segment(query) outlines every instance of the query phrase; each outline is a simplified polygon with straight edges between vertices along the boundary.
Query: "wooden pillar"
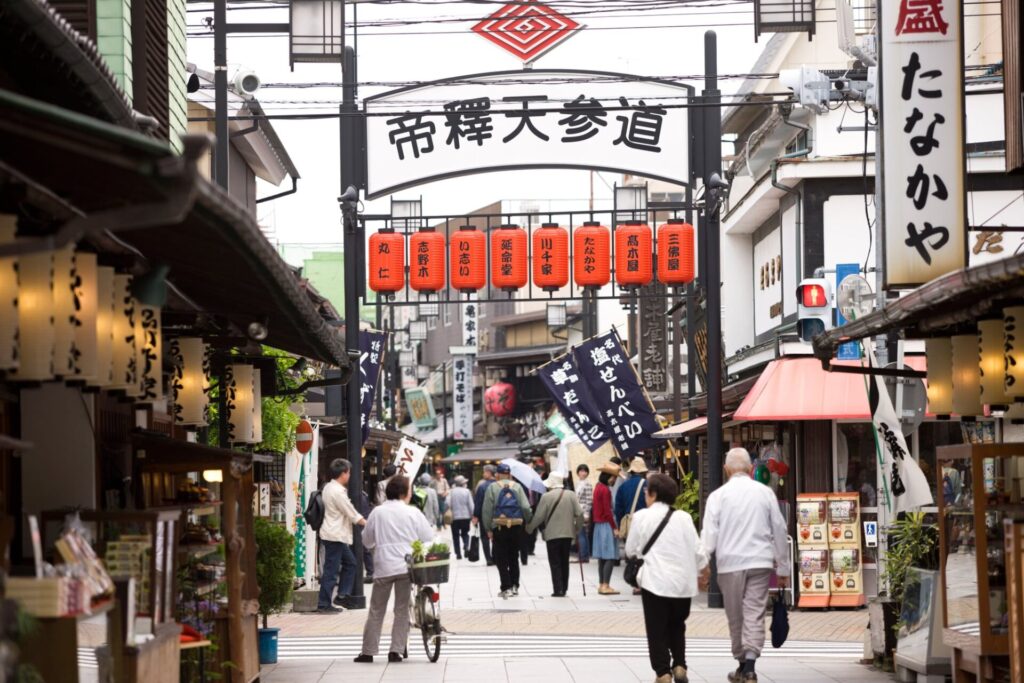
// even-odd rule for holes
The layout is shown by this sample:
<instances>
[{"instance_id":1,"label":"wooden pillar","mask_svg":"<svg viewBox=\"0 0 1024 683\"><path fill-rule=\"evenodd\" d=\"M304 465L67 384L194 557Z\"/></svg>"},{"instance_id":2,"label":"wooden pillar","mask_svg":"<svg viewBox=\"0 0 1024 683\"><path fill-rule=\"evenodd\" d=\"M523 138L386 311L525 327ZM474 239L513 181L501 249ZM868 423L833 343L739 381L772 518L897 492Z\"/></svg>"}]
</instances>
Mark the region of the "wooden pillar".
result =
<instances>
[{"instance_id":1,"label":"wooden pillar","mask_svg":"<svg viewBox=\"0 0 1024 683\"><path fill-rule=\"evenodd\" d=\"M242 577L241 564L245 543L239 527L239 511L241 482L239 473L234 467L228 466L224 468L223 487L223 506L228 607L228 631L229 649L232 660L238 658L244 650L244 641L242 611ZM234 683L245 683L242 669L236 666L230 668L230 680Z\"/></svg>"}]
</instances>

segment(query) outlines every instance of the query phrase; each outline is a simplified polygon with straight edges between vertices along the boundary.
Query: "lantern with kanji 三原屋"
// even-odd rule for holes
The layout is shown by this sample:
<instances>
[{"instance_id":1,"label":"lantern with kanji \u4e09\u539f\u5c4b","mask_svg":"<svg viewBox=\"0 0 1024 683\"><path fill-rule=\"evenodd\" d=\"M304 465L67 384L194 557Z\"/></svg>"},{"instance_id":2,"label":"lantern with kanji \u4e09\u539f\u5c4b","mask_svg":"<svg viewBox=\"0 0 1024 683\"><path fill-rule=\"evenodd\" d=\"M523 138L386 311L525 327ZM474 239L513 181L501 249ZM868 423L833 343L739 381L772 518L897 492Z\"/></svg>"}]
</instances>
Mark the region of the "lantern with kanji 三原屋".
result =
<instances>
[{"instance_id":1,"label":"lantern with kanji \u4e09\u539f\u5c4b","mask_svg":"<svg viewBox=\"0 0 1024 683\"><path fill-rule=\"evenodd\" d=\"M445 284L445 237L431 228L424 228L411 236L409 241L410 251L410 285L415 291L432 293L441 290Z\"/></svg>"},{"instance_id":2,"label":"lantern with kanji \u4e09\u539f\u5c4b","mask_svg":"<svg viewBox=\"0 0 1024 683\"><path fill-rule=\"evenodd\" d=\"M528 277L527 260L527 236L525 230L515 225L504 225L491 233L491 286L497 288L511 292L526 286Z\"/></svg>"},{"instance_id":3,"label":"lantern with kanji \u4e09\u539f\u5c4b","mask_svg":"<svg viewBox=\"0 0 1024 683\"><path fill-rule=\"evenodd\" d=\"M694 263L694 227L682 220L672 219L660 226L657 231L657 272L658 280L668 286L678 287L692 282L695 274Z\"/></svg>"},{"instance_id":4,"label":"lantern with kanji \u4e09\u539f\u5c4b","mask_svg":"<svg viewBox=\"0 0 1024 683\"><path fill-rule=\"evenodd\" d=\"M486 239L483 233L479 231L472 225L464 225L450 237L450 282L452 287L463 293L472 293L486 286Z\"/></svg>"},{"instance_id":5,"label":"lantern with kanji \u4e09\u539f\u5c4b","mask_svg":"<svg viewBox=\"0 0 1024 683\"><path fill-rule=\"evenodd\" d=\"M648 284L652 281L653 265L652 230L647 224L631 221L615 228L615 273L618 284L624 288L634 288Z\"/></svg>"},{"instance_id":6,"label":"lantern with kanji \u4e09\u539f\u5c4b","mask_svg":"<svg viewBox=\"0 0 1024 683\"><path fill-rule=\"evenodd\" d=\"M576 284L587 289L598 289L610 282L610 230L596 222L585 222L582 227L574 230L573 237L573 262L574 279Z\"/></svg>"},{"instance_id":7,"label":"lantern with kanji \u4e09\u539f\u5c4b","mask_svg":"<svg viewBox=\"0 0 1024 683\"><path fill-rule=\"evenodd\" d=\"M514 412L516 402L515 387L507 382L499 381L491 386L485 391L484 395L485 411L496 417L504 417L510 415Z\"/></svg>"},{"instance_id":8,"label":"lantern with kanji \u4e09\u539f\u5c4b","mask_svg":"<svg viewBox=\"0 0 1024 683\"><path fill-rule=\"evenodd\" d=\"M548 292L556 291L566 285L569 280L568 247L569 239L567 230L553 223L546 223L533 233L533 283Z\"/></svg>"},{"instance_id":9,"label":"lantern with kanji \u4e09\u539f\u5c4b","mask_svg":"<svg viewBox=\"0 0 1024 683\"><path fill-rule=\"evenodd\" d=\"M400 291L404 286L405 261L404 238L392 229L382 229L369 237L369 286L375 292L387 295Z\"/></svg>"}]
</instances>

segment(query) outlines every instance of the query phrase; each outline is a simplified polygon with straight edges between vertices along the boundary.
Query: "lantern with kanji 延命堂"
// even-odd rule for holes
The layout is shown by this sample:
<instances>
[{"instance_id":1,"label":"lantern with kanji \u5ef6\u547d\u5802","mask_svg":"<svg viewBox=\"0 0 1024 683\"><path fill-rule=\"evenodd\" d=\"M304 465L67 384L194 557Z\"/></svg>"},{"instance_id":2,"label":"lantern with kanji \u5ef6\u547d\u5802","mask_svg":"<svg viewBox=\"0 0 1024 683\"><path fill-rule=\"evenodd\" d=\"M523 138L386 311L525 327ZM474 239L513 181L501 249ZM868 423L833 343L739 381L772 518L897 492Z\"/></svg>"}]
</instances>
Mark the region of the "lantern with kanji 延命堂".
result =
<instances>
[{"instance_id":1,"label":"lantern with kanji \u5ef6\u547d\u5802","mask_svg":"<svg viewBox=\"0 0 1024 683\"><path fill-rule=\"evenodd\" d=\"M369 237L369 286L375 293L390 294L400 291L404 285L405 257L403 236L390 229L382 229Z\"/></svg>"},{"instance_id":2,"label":"lantern with kanji \u5ef6\u547d\u5802","mask_svg":"<svg viewBox=\"0 0 1024 683\"><path fill-rule=\"evenodd\" d=\"M692 282L694 278L694 227L682 220L672 219L660 226L657 231L657 275L660 282L669 286L681 286Z\"/></svg>"},{"instance_id":3,"label":"lantern with kanji \u5ef6\u547d\u5802","mask_svg":"<svg viewBox=\"0 0 1024 683\"><path fill-rule=\"evenodd\" d=\"M616 280L622 288L634 288L651 283L652 278L653 264L652 231L648 225L632 221L616 228L615 233L615 269Z\"/></svg>"},{"instance_id":4,"label":"lantern with kanji \u5ef6\u547d\u5802","mask_svg":"<svg viewBox=\"0 0 1024 683\"><path fill-rule=\"evenodd\" d=\"M569 280L568 247L568 231L554 223L547 223L533 233L533 280L535 285L541 287L545 291L556 291L567 284Z\"/></svg>"},{"instance_id":5,"label":"lantern with kanji \u5ef6\u547d\u5802","mask_svg":"<svg viewBox=\"0 0 1024 683\"><path fill-rule=\"evenodd\" d=\"M527 236L525 230L515 225L504 225L491 233L491 286L510 292L526 286L528 277L527 260Z\"/></svg>"},{"instance_id":6,"label":"lantern with kanji \u5ef6\u547d\u5802","mask_svg":"<svg viewBox=\"0 0 1024 683\"><path fill-rule=\"evenodd\" d=\"M486 287L486 237L472 225L464 225L450 237L450 282L452 287L464 293L471 293Z\"/></svg>"},{"instance_id":7,"label":"lantern with kanji \u5ef6\u547d\u5802","mask_svg":"<svg viewBox=\"0 0 1024 683\"><path fill-rule=\"evenodd\" d=\"M437 292L445 286L445 237L431 228L424 228L410 237L410 285L414 290L422 292Z\"/></svg>"},{"instance_id":8,"label":"lantern with kanji \u5ef6\u547d\u5802","mask_svg":"<svg viewBox=\"0 0 1024 683\"><path fill-rule=\"evenodd\" d=\"M607 284L610 280L610 233L608 228L595 222L585 222L582 227L574 230L573 237L573 262L574 279L576 284L587 289L597 289Z\"/></svg>"},{"instance_id":9,"label":"lantern with kanji \u5ef6\u547d\u5802","mask_svg":"<svg viewBox=\"0 0 1024 683\"><path fill-rule=\"evenodd\" d=\"M485 411L496 417L502 417L510 415L514 412L516 401L515 387L507 382L499 381L487 389L484 394Z\"/></svg>"}]
</instances>

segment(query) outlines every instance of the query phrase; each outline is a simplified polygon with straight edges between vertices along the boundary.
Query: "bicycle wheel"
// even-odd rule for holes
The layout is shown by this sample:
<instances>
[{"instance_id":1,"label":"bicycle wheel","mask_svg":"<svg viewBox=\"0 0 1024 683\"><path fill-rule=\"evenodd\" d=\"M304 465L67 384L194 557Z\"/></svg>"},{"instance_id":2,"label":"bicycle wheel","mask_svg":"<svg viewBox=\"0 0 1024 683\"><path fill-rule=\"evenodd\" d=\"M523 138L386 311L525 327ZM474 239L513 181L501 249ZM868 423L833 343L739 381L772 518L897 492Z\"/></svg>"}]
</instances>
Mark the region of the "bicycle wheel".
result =
<instances>
[{"instance_id":1,"label":"bicycle wheel","mask_svg":"<svg viewBox=\"0 0 1024 683\"><path fill-rule=\"evenodd\" d=\"M416 608L426 653L430 662L437 662L440 656L441 640L440 635L441 631L440 618L436 603L432 599L432 590L428 587L424 587L417 593Z\"/></svg>"}]
</instances>

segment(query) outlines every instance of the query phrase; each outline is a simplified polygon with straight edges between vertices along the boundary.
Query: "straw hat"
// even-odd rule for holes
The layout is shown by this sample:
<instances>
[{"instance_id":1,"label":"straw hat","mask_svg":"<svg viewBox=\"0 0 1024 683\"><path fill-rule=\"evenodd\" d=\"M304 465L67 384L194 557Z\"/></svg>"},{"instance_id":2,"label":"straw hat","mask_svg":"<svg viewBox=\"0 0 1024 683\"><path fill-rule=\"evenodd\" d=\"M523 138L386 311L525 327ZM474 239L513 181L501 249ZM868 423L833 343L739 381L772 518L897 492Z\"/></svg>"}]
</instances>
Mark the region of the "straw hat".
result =
<instances>
[{"instance_id":1,"label":"straw hat","mask_svg":"<svg viewBox=\"0 0 1024 683\"><path fill-rule=\"evenodd\" d=\"M620 466L614 463L606 462L599 467L598 471L602 473L611 475L618 476L621 470Z\"/></svg>"},{"instance_id":2,"label":"straw hat","mask_svg":"<svg viewBox=\"0 0 1024 683\"><path fill-rule=\"evenodd\" d=\"M553 489L564 488L564 480L562 475L554 472L553 471L543 483L549 489Z\"/></svg>"},{"instance_id":3,"label":"straw hat","mask_svg":"<svg viewBox=\"0 0 1024 683\"><path fill-rule=\"evenodd\" d=\"M628 472L636 474L645 474L649 471L642 457L637 456L631 461Z\"/></svg>"}]
</instances>

